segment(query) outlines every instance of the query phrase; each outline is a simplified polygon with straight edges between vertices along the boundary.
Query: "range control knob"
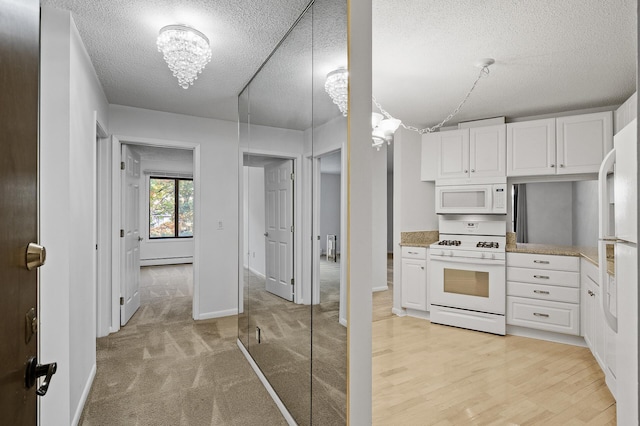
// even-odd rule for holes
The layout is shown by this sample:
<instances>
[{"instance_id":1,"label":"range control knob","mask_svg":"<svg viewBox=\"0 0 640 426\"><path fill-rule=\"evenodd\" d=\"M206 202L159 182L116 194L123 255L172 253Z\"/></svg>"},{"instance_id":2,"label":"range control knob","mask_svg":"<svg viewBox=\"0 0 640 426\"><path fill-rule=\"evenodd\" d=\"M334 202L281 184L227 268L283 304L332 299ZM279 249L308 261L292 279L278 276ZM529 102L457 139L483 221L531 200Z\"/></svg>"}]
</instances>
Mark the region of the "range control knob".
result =
<instances>
[{"instance_id":1,"label":"range control knob","mask_svg":"<svg viewBox=\"0 0 640 426\"><path fill-rule=\"evenodd\" d=\"M483 259L485 258L485 253L481 253L481 254L480 258Z\"/></svg>"},{"instance_id":2,"label":"range control knob","mask_svg":"<svg viewBox=\"0 0 640 426\"><path fill-rule=\"evenodd\" d=\"M453 251L449 251L448 256L452 257L453 255Z\"/></svg>"}]
</instances>

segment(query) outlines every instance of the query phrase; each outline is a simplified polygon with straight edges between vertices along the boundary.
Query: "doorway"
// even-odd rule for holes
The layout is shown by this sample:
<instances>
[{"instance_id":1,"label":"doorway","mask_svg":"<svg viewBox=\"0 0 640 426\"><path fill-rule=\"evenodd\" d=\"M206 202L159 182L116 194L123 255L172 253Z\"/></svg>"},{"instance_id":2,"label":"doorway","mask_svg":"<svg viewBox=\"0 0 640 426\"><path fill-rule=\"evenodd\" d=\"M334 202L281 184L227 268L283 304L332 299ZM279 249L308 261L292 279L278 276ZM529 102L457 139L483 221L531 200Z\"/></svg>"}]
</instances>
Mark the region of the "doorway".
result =
<instances>
[{"instance_id":1,"label":"doorway","mask_svg":"<svg viewBox=\"0 0 640 426\"><path fill-rule=\"evenodd\" d=\"M100 208L102 212L110 210L110 215L97 218L99 228L108 226L110 238L109 259L100 258L102 265L111 264L107 275L104 270L100 278L109 275L112 279L108 280L100 279L97 295L98 311L98 337L117 332L139 308L141 291L157 291L145 287L145 283L140 281L140 267L149 268L146 272L159 265L186 265L193 286L187 292L191 300L191 317L199 320L199 270L198 265L197 232L199 220L199 203L200 148L198 144L141 138L112 136L111 140L99 146L99 161L98 186L109 185L112 190L108 203L112 208ZM127 174L127 163L138 169L131 174L138 176L134 179ZM138 191L127 191L128 180L132 180ZM133 218L137 225L138 231L133 231L129 223ZM111 173L100 173L100 168L107 168ZM133 201L131 194L138 192L137 201ZM129 156L123 157L123 152L130 152Z\"/></svg>"}]
</instances>

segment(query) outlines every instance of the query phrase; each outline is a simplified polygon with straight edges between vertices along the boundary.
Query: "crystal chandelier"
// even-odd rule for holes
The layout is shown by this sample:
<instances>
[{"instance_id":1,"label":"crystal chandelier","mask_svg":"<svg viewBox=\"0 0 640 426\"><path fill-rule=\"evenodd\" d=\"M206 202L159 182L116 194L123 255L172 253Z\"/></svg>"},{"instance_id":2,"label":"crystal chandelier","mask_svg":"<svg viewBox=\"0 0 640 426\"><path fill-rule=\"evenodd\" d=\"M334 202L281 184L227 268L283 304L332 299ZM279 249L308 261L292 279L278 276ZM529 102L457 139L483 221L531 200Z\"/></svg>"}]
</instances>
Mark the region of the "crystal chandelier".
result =
<instances>
[{"instance_id":1,"label":"crystal chandelier","mask_svg":"<svg viewBox=\"0 0 640 426\"><path fill-rule=\"evenodd\" d=\"M209 44L208 38L200 32L190 27L183 25L169 25L164 27L160 30L157 42L158 51L163 53L163 56L174 76L178 79L180 86L185 89L192 85L204 68L207 63L211 60L212 53Z\"/></svg>"},{"instance_id":2,"label":"crystal chandelier","mask_svg":"<svg viewBox=\"0 0 640 426\"><path fill-rule=\"evenodd\" d=\"M327 74L325 85L325 90L330 96L334 104L337 105L343 116L347 117L348 111L348 71L344 68L339 68Z\"/></svg>"}]
</instances>

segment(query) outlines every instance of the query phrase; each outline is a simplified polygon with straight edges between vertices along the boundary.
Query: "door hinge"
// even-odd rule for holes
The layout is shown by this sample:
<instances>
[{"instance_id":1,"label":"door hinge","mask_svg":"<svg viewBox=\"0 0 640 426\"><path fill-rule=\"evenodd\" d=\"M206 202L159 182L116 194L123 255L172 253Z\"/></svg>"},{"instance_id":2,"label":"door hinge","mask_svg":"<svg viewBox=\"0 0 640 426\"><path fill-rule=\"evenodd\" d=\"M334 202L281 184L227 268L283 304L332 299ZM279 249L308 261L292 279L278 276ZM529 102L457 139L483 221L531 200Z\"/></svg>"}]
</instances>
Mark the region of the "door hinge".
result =
<instances>
[{"instance_id":1,"label":"door hinge","mask_svg":"<svg viewBox=\"0 0 640 426\"><path fill-rule=\"evenodd\" d=\"M290 281L292 286L293 284L294 286L295 282L294 277L293 279L292 277Z\"/></svg>"},{"instance_id":2,"label":"door hinge","mask_svg":"<svg viewBox=\"0 0 640 426\"><path fill-rule=\"evenodd\" d=\"M290 176L290 177L292 181L295 180L295 173L292 172Z\"/></svg>"},{"instance_id":3,"label":"door hinge","mask_svg":"<svg viewBox=\"0 0 640 426\"><path fill-rule=\"evenodd\" d=\"M120 297L120 305L123 306L124 304L124 297Z\"/></svg>"},{"instance_id":4,"label":"door hinge","mask_svg":"<svg viewBox=\"0 0 640 426\"><path fill-rule=\"evenodd\" d=\"M120 169L123 170L125 170L125 163L123 160L120 165Z\"/></svg>"},{"instance_id":5,"label":"door hinge","mask_svg":"<svg viewBox=\"0 0 640 426\"><path fill-rule=\"evenodd\" d=\"M292 234L294 231L294 227L292 224L291 229Z\"/></svg>"},{"instance_id":6,"label":"door hinge","mask_svg":"<svg viewBox=\"0 0 640 426\"><path fill-rule=\"evenodd\" d=\"M124 236L124 229L121 229L120 232L120 237L123 238Z\"/></svg>"}]
</instances>

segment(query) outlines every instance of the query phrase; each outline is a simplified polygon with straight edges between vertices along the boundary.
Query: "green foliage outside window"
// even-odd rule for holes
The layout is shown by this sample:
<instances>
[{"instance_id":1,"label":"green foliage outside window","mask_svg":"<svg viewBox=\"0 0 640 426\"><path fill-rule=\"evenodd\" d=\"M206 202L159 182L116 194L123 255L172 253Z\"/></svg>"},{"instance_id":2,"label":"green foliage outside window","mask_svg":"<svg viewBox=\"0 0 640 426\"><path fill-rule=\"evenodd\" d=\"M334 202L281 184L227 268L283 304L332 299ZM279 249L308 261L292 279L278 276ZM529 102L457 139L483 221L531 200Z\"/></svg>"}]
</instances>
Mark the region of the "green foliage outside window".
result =
<instances>
[{"instance_id":1,"label":"green foliage outside window","mask_svg":"<svg viewBox=\"0 0 640 426\"><path fill-rule=\"evenodd\" d=\"M149 188L149 238L176 238L193 236L193 202L194 196L193 181L189 179L165 178L157 178L151 177Z\"/></svg>"}]
</instances>

